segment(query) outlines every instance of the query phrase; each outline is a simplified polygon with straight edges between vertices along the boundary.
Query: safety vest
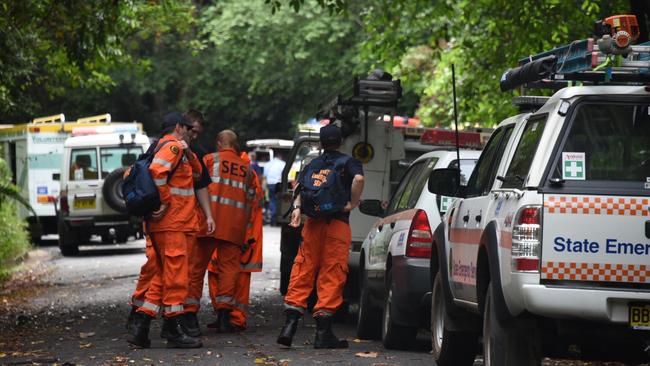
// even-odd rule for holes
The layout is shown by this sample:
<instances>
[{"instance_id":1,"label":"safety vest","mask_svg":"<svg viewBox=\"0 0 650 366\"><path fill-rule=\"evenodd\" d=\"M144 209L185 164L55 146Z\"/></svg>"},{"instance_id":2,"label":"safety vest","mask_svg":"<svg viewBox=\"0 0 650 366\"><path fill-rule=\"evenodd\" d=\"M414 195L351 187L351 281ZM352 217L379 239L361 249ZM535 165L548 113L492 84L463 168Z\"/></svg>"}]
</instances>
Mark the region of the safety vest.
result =
<instances>
[{"instance_id":1,"label":"safety vest","mask_svg":"<svg viewBox=\"0 0 650 366\"><path fill-rule=\"evenodd\" d=\"M196 200L193 187L194 176L201 173L201 164L194 153L192 159L187 158L179 141L178 142L170 133L159 140L159 144L166 141L171 141L156 153L149 168L150 173L159 191L161 202L169 206L164 216L158 221L149 220L148 224L151 232L169 231L186 232L197 232L199 228L196 212ZM170 171L178 165L173 175L169 178Z\"/></svg>"},{"instance_id":2,"label":"safety vest","mask_svg":"<svg viewBox=\"0 0 650 366\"><path fill-rule=\"evenodd\" d=\"M255 171L251 170L253 174L253 183L255 191L255 195L252 204L250 219L247 226L245 247L241 257L241 272L261 272L262 268L263 248L262 249L263 239L263 203L264 194L258 177Z\"/></svg>"},{"instance_id":3,"label":"safety vest","mask_svg":"<svg viewBox=\"0 0 650 366\"><path fill-rule=\"evenodd\" d=\"M239 245L243 245L246 239L246 227L249 220L253 199L255 192L252 183L252 174L249 165L239 157L233 149L223 149L218 152L204 156L204 162L209 172L212 181L208 187L211 209L216 226L212 237Z\"/></svg>"}]
</instances>

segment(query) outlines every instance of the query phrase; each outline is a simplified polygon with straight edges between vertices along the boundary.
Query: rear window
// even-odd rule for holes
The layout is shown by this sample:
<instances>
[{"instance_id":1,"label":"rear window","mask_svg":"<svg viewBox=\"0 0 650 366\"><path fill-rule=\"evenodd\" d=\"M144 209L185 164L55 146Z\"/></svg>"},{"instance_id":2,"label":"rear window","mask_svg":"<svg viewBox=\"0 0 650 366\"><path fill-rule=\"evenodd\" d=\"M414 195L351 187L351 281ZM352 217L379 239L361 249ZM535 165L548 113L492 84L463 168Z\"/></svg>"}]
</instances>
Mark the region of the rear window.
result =
<instances>
[{"instance_id":1,"label":"rear window","mask_svg":"<svg viewBox=\"0 0 650 366\"><path fill-rule=\"evenodd\" d=\"M597 103L581 103L576 109L575 115L557 160L552 177L576 183L593 181L632 182L646 183L650 181L650 111L647 104Z\"/></svg>"},{"instance_id":2,"label":"rear window","mask_svg":"<svg viewBox=\"0 0 650 366\"><path fill-rule=\"evenodd\" d=\"M128 147L109 147L100 149L101 173L102 178L106 178L107 175L118 168L131 166L134 163L139 155L143 153L142 147L138 146L132 146Z\"/></svg>"},{"instance_id":3,"label":"rear window","mask_svg":"<svg viewBox=\"0 0 650 366\"><path fill-rule=\"evenodd\" d=\"M71 156L69 178L70 181L92 180L98 179L97 156L97 152L95 148L89 149L73 149L71 152Z\"/></svg>"}]
</instances>

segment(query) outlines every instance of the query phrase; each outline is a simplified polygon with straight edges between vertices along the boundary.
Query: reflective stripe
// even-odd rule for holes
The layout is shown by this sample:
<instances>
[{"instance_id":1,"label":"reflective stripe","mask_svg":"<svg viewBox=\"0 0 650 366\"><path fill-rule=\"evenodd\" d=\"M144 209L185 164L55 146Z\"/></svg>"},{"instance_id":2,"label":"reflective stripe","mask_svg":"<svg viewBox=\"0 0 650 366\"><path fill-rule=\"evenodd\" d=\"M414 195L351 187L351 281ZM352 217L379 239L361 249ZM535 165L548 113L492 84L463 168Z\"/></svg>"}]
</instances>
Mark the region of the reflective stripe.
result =
<instances>
[{"instance_id":1,"label":"reflective stripe","mask_svg":"<svg viewBox=\"0 0 650 366\"><path fill-rule=\"evenodd\" d=\"M227 185L236 188L243 190L246 190L246 186L244 182L242 182L226 178L217 177L213 176L212 178L212 182L215 183Z\"/></svg>"},{"instance_id":2,"label":"reflective stripe","mask_svg":"<svg viewBox=\"0 0 650 366\"><path fill-rule=\"evenodd\" d=\"M186 298L185 303L185 305L200 305L200 301L198 299L194 298Z\"/></svg>"},{"instance_id":3,"label":"reflective stripe","mask_svg":"<svg viewBox=\"0 0 650 366\"><path fill-rule=\"evenodd\" d=\"M172 165L171 162L169 162L163 159L155 158L152 160L152 164L158 164L164 166L168 168L171 168Z\"/></svg>"},{"instance_id":4,"label":"reflective stripe","mask_svg":"<svg viewBox=\"0 0 650 366\"><path fill-rule=\"evenodd\" d=\"M192 189L182 189L184 188L171 187L170 190L171 193L176 195L187 196L193 196L194 194L194 190Z\"/></svg>"},{"instance_id":5,"label":"reflective stripe","mask_svg":"<svg viewBox=\"0 0 650 366\"><path fill-rule=\"evenodd\" d=\"M131 300L131 304L132 306L141 307L144 305L144 301L139 299L133 298Z\"/></svg>"},{"instance_id":6,"label":"reflective stripe","mask_svg":"<svg viewBox=\"0 0 650 366\"><path fill-rule=\"evenodd\" d=\"M170 306L165 306L164 309L165 313L179 312L184 311L184 306L182 305L174 305Z\"/></svg>"},{"instance_id":7,"label":"reflective stripe","mask_svg":"<svg viewBox=\"0 0 650 366\"><path fill-rule=\"evenodd\" d=\"M154 311L156 313L158 313L160 310L160 306L157 305L146 301L145 300L141 307L147 309Z\"/></svg>"},{"instance_id":8,"label":"reflective stripe","mask_svg":"<svg viewBox=\"0 0 650 366\"><path fill-rule=\"evenodd\" d=\"M231 296L225 295L221 295L223 296L215 296L215 301L218 303L224 303L233 305L236 304L236 303L233 297Z\"/></svg>"},{"instance_id":9,"label":"reflective stripe","mask_svg":"<svg viewBox=\"0 0 650 366\"><path fill-rule=\"evenodd\" d=\"M219 177L219 154L217 153L213 153L213 167L212 174L213 182L214 180L214 179Z\"/></svg>"},{"instance_id":10,"label":"reflective stripe","mask_svg":"<svg viewBox=\"0 0 650 366\"><path fill-rule=\"evenodd\" d=\"M304 314L305 310L305 308L294 306L290 305L285 303L284 306L285 310L294 310L298 311L301 315Z\"/></svg>"},{"instance_id":11,"label":"reflective stripe","mask_svg":"<svg viewBox=\"0 0 650 366\"><path fill-rule=\"evenodd\" d=\"M154 179L154 184L155 182L156 186L162 186L166 184L167 182L167 180L163 178L164 179Z\"/></svg>"},{"instance_id":12,"label":"reflective stripe","mask_svg":"<svg viewBox=\"0 0 650 366\"><path fill-rule=\"evenodd\" d=\"M246 208L246 204L235 200L215 195L211 195L211 198L210 196L212 202L216 202L220 204L226 205L233 206L237 208L244 209Z\"/></svg>"},{"instance_id":13,"label":"reflective stripe","mask_svg":"<svg viewBox=\"0 0 650 366\"><path fill-rule=\"evenodd\" d=\"M248 305L237 302L236 303L235 301L234 306L244 312L247 312L248 310Z\"/></svg>"},{"instance_id":14,"label":"reflective stripe","mask_svg":"<svg viewBox=\"0 0 650 366\"><path fill-rule=\"evenodd\" d=\"M249 269L262 269L262 263L248 263L246 264L242 264L240 268L248 270Z\"/></svg>"}]
</instances>

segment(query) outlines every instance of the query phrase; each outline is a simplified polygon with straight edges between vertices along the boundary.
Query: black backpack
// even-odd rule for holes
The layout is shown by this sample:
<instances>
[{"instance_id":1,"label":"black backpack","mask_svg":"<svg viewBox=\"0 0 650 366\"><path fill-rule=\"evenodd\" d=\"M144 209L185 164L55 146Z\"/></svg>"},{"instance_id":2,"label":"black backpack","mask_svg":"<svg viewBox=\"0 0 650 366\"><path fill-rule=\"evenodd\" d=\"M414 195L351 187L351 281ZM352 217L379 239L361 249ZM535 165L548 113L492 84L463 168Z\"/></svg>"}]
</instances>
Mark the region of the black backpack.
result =
<instances>
[{"instance_id":1,"label":"black backpack","mask_svg":"<svg viewBox=\"0 0 650 366\"><path fill-rule=\"evenodd\" d=\"M161 203L158 189L149 172L149 167L156 153L170 141L166 141L160 144L156 143L151 145L145 153L140 155L136 161L127 171L125 175L122 187L122 191L126 204L126 208L129 214L140 217L147 217L160 208ZM168 183L181 162L179 162L171 171L166 179Z\"/></svg>"},{"instance_id":2,"label":"black backpack","mask_svg":"<svg viewBox=\"0 0 650 366\"><path fill-rule=\"evenodd\" d=\"M351 158L346 155L334 157L323 155L312 160L305 168L299 177L301 204L302 212L309 217L314 218L330 218L343 209L349 200L350 192L350 188L345 186L342 178L346 164Z\"/></svg>"}]
</instances>

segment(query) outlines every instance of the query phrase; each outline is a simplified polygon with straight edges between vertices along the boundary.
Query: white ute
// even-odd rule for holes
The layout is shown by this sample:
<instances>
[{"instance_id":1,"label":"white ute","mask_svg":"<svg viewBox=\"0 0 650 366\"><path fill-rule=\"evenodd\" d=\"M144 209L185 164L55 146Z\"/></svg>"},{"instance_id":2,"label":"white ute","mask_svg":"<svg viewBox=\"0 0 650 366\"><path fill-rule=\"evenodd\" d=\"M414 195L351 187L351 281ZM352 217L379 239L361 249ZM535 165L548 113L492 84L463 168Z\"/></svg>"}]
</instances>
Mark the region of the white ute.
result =
<instances>
[{"instance_id":1,"label":"white ute","mask_svg":"<svg viewBox=\"0 0 650 366\"><path fill-rule=\"evenodd\" d=\"M585 86L568 86L558 91L534 112L516 115L500 123L487 144L468 182L434 233L431 267L433 285L432 304L432 333L433 353L438 365L473 365L481 332L485 366L540 365L542 356L566 355L569 345L581 358L647 363L650 340L650 91L648 74L639 73L635 66L626 67L626 62L639 62L635 50L623 64L623 69L593 70L589 64L582 69L571 63L572 73L560 74L558 70L564 67L568 47L578 54L597 54L593 41L585 40L544 54L545 59L531 57L532 62L549 62L550 71L539 80L539 73L526 74L517 82L508 79L512 73L505 74L502 83L521 84L538 81L553 87L567 79L582 80ZM607 85L607 77L621 85Z\"/></svg>"}]
</instances>

